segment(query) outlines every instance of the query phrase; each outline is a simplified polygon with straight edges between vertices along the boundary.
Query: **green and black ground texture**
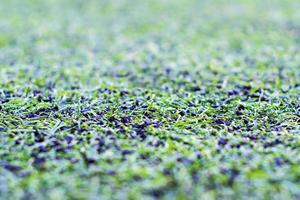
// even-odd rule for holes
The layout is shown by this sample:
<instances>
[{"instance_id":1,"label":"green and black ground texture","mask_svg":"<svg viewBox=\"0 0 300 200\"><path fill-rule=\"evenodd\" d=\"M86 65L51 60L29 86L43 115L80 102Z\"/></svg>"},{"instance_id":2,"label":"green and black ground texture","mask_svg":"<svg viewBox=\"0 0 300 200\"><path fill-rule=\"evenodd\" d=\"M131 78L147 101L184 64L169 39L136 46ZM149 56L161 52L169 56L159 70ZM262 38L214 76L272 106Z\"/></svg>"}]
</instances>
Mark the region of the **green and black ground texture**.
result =
<instances>
[{"instance_id":1,"label":"green and black ground texture","mask_svg":"<svg viewBox=\"0 0 300 200\"><path fill-rule=\"evenodd\" d=\"M1 0L0 5L0 199L207 199L300 199L300 0L212 0L208 1L166 0L118 0L114 1L44 0Z\"/></svg>"}]
</instances>

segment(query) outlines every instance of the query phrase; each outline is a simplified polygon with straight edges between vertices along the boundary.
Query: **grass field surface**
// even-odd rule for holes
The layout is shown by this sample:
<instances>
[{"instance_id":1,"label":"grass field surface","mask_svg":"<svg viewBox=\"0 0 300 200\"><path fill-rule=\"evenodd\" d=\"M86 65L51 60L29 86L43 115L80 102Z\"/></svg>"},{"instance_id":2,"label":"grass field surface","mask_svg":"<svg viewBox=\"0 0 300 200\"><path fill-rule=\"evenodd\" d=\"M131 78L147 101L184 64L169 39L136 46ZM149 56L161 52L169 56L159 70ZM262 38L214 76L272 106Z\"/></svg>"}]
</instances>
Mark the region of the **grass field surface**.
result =
<instances>
[{"instance_id":1,"label":"grass field surface","mask_svg":"<svg viewBox=\"0 0 300 200\"><path fill-rule=\"evenodd\" d=\"M279 200L300 199L300 1L294 0L175 0L113 0L86 0L1 0L0 5L0 199L201 199L266 199Z\"/></svg>"}]
</instances>

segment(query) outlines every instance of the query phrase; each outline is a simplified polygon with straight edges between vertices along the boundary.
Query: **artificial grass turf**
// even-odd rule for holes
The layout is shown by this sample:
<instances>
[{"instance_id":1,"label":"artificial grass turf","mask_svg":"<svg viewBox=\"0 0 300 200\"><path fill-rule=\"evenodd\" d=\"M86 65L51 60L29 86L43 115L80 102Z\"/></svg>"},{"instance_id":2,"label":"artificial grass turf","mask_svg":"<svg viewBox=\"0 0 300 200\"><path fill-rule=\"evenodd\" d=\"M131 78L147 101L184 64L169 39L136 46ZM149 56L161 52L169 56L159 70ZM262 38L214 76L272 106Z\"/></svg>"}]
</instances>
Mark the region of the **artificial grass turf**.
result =
<instances>
[{"instance_id":1,"label":"artificial grass turf","mask_svg":"<svg viewBox=\"0 0 300 200\"><path fill-rule=\"evenodd\" d=\"M300 2L290 0L258 1L234 0L192 1L179 0L125 1L83 1L59 0L35 1L1 0L0 9L0 198L8 199L199 199L300 199L300 140L299 133L300 13Z\"/></svg>"}]
</instances>

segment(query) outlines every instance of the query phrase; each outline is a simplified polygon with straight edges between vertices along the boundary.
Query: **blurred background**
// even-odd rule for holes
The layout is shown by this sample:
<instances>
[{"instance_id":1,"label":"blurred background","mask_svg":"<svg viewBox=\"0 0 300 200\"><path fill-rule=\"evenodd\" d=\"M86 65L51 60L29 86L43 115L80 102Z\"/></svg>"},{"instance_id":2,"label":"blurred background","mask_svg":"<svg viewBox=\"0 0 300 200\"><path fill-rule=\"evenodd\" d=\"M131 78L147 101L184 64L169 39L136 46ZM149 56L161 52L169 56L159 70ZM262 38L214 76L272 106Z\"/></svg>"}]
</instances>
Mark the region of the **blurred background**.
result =
<instances>
[{"instance_id":1,"label":"blurred background","mask_svg":"<svg viewBox=\"0 0 300 200\"><path fill-rule=\"evenodd\" d=\"M83 1L77 0L48 0L44 1L36 0L0 0L0 78L2 83L7 83L13 81L17 84L28 84L34 80L39 84L43 84L44 77L65 88L72 87L94 88L102 84L132 87L146 87L150 84L152 88L167 87L173 78L179 78L186 70L193 72L190 78L185 77L184 81L196 81L198 85L215 77L222 79L228 75L234 77L236 82L251 81L267 83L266 76L274 82L279 72L282 80L278 84L296 84L299 68L300 18L299 10L300 6L300 1L274 0L226 0L188 0L152 0L148 1L128 0L100 1L92 0ZM244 74L243 79L233 75L240 73ZM27 74L31 75L29 81Z\"/></svg>"}]
</instances>

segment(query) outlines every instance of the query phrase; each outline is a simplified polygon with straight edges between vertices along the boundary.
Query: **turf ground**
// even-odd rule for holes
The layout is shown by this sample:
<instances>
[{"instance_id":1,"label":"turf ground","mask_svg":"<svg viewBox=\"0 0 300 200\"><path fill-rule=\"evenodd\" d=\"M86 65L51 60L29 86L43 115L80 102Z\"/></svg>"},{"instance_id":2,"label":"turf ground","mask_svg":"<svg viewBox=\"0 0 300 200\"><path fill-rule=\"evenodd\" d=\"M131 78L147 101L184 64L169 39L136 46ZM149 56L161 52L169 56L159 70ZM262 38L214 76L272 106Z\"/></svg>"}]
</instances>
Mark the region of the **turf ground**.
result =
<instances>
[{"instance_id":1,"label":"turf ground","mask_svg":"<svg viewBox=\"0 0 300 200\"><path fill-rule=\"evenodd\" d=\"M0 199L208 199L300 199L300 1L294 0L175 0L116 0L112 1L104 0L0 0Z\"/></svg>"}]
</instances>

